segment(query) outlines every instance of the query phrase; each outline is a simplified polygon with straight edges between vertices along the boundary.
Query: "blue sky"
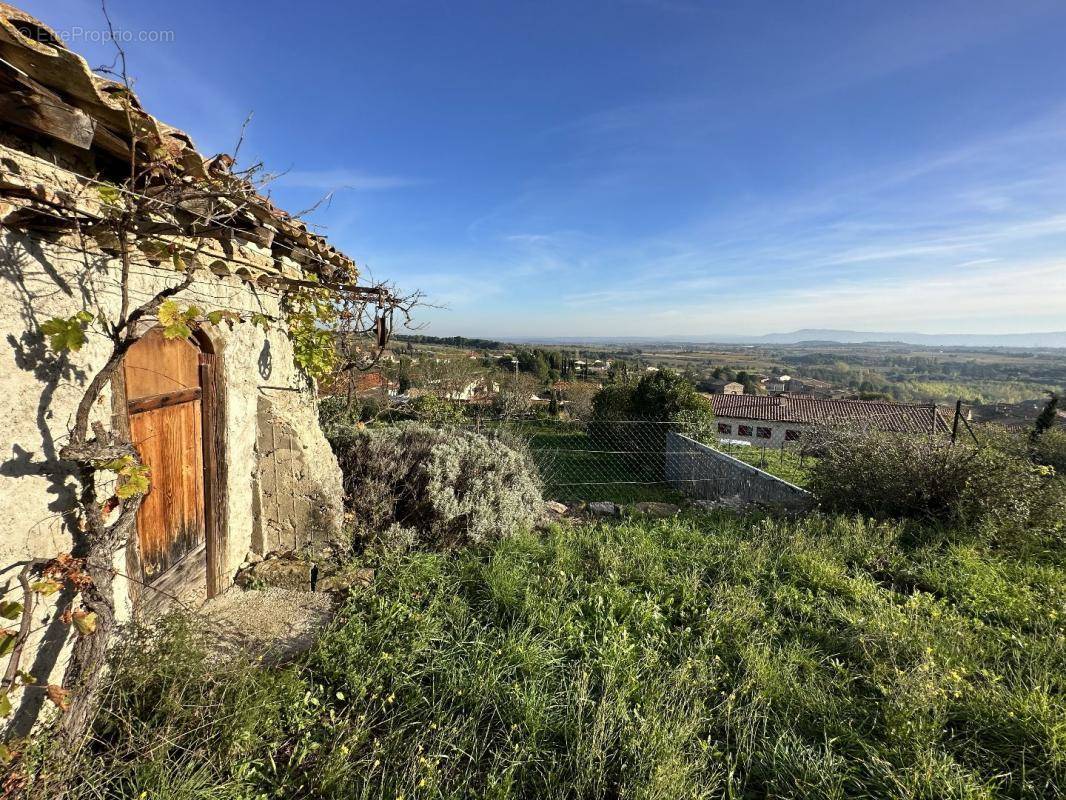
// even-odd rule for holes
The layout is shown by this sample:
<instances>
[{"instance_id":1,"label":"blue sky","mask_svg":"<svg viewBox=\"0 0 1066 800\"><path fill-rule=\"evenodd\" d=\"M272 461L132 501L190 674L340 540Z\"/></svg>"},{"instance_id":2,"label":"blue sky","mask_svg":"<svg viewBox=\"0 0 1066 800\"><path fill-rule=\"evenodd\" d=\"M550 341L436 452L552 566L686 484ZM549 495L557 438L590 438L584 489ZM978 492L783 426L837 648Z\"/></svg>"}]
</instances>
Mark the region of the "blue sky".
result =
<instances>
[{"instance_id":1,"label":"blue sky","mask_svg":"<svg viewBox=\"0 0 1066 800\"><path fill-rule=\"evenodd\" d=\"M1066 329L1066 2L1009 2L698 2L694 0L619 0L607 2L274 2L184 0L179 4L109 0L115 26L133 31L172 30L173 41L126 45L138 92L151 113L189 132L204 152L231 150L245 115L255 112L242 152L287 173L272 190L281 205L299 211L334 189L333 201L311 217L335 243L380 278L425 291L441 308L422 312L427 334L507 336L751 334L814 327L899 331L998 333ZM95 65L111 58L108 48L77 32L102 26L95 0L22 1L21 6L74 38L69 43Z\"/></svg>"}]
</instances>

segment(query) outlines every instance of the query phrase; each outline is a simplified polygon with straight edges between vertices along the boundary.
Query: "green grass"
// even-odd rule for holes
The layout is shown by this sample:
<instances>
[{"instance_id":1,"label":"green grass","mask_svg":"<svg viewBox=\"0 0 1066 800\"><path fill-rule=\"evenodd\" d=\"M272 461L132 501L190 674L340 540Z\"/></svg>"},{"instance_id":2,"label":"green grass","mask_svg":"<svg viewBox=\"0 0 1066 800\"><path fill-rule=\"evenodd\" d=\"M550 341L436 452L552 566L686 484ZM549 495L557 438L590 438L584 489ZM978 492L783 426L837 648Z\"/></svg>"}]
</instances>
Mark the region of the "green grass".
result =
<instances>
[{"instance_id":1,"label":"green grass","mask_svg":"<svg viewBox=\"0 0 1066 800\"><path fill-rule=\"evenodd\" d=\"M248 667L211 669L189 645L136 646L119 665L97 729L101 740L75 788L74 797L245 798L931 798L1055 797L1066 787L1066 646L1062 616L1066 599L1066 548L1059 542L1018 540L993 547L975 540L838 517L785 521L718 514L600 526L557 527L459 553L394 555L379 561L375 587L354 596L303 663L278 673Z\"/></svg>"},{"instance_id":2,"label":"green grass","mask_svg":"<svg viewBox=\"0 0 1066 800\"><path fill-rule=\"evenodd\" d=\"M682 496L663 481L661 455L655 452L638 452L651 444L651 425L638 424L632 428L638 432L629 444L615 444L600 441L588 435L582 424L545 420L525 423L519 430L527 440L545 485L545 497L554 500L607 500L620 503L652 501L678 501ZM611 450L624 450L624 452L603 452Z\"/></svg>"},{"instance_id":3,"label":"green grass","mask_svg":"<svg viewBox=\"0 0 1066 800\"><path fill-rule=\"evenodd\" d=\"M810 478L810 469L814 462L813 457L801 455L793 449L734 446L727 445L716 442L711 446L736 458L797 486L806 487Z\"/></svg>"}]
</instances>

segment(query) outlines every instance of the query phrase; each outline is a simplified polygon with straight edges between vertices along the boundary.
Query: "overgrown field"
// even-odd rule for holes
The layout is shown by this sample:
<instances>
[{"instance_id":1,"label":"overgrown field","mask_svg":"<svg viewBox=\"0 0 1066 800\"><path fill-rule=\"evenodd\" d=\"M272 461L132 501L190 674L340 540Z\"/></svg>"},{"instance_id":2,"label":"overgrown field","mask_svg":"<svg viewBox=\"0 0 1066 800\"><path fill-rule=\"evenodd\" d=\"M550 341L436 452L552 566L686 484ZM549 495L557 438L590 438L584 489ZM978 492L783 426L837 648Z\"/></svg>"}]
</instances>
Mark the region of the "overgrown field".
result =
<instances>
[{"instance_id":1,"label":"overgrown field","mask_svg":"<svg viewBox=\"0 0 1066 800\"><path fill-rule=\"evenodd\" d=\"M722 514L603 526L562 526L448 554L411 553L377 557L377 585L356 595L304 661L283 671L205 665L188 631L126 648L97 726L99 742L77 785L78 797L223 798L313 797L348 798L930 798L1055 797L1066 787L1066 646L1062 615L1066 606L1066 552L1060 542L1021 537L992 541L839 517L814 516L796 522Z\"/></svg>"}]
</instances>

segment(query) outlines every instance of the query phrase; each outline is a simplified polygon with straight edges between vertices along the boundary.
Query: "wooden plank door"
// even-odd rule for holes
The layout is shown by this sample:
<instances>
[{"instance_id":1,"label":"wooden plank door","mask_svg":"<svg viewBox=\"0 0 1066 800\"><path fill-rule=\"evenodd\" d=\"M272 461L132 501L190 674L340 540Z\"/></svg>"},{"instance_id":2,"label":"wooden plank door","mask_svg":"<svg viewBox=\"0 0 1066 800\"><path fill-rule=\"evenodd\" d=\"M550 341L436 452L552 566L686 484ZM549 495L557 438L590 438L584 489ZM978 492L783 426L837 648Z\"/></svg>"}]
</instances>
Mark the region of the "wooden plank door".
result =
<instances>
[{"instance_id":1,"label":"wooden plank door","mask_svg":"<svg viewBox=\"0 0 1066 800\"><path fill-rule=\"evenodd\" d=\"M200 547L205 542L205 486L202 393L199 348L191 341L183 339L165 339L158 328L149 332L130 348L124 360L124 376L131 437L143 461L150 469L150 488L138 512L137 527L142 570L145 583L150 582Z\"/></svg>"}]
</instances>

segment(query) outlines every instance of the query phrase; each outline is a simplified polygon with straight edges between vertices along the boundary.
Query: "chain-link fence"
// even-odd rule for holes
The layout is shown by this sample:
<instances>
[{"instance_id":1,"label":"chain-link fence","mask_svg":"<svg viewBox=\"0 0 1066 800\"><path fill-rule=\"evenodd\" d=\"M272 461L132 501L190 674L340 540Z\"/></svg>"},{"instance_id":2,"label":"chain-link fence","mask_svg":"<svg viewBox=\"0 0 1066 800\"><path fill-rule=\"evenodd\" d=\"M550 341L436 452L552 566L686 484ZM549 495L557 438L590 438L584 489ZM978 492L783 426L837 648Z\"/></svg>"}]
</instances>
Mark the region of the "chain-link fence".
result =
<instances>
[{"instance_id":1,"label":"chain-link fence","mask_svg":"<svg viewBox=\"0 0 1066 800\"><path fill-rule=\"evenodd\" d=\"M683 495L711 501L736 498L745 503L804 505L809 497L804 490L755 466L693 438L700 433L681 423L639 420L572 422L545 420L500 420L480 423L480 430L519 438L531 452L544 484L546 497L561 500L632 502L679 499Z\"/></svg>"}]
</instances>

